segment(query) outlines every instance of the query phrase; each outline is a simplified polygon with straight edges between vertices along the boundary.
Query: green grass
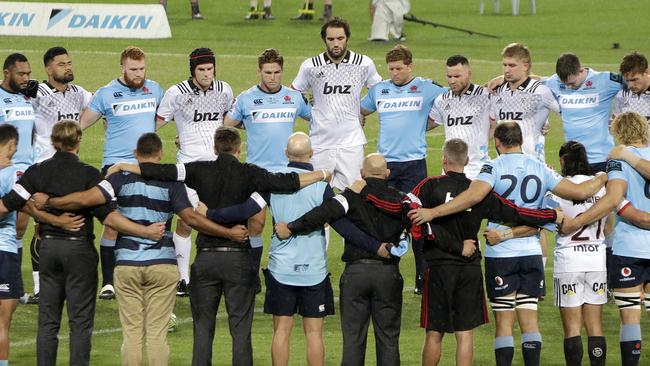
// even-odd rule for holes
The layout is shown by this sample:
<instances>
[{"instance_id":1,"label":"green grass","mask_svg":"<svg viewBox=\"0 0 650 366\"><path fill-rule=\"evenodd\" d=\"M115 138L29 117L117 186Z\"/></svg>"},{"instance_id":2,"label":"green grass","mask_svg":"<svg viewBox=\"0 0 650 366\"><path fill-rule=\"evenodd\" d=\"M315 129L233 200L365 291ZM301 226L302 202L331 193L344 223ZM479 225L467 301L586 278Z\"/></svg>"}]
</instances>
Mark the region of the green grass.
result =
<instances>
[{"instance_id":1,"label":"green grass","mask_svg":"<svg viewBox=\"0 0 650 366\"><path fill-rule=\"evenodd\" d=\"M502 1L502 15L492 15L488 0L488 15L478 15L478 1L440 0L436 1L412 0L412 10L418 17L441 23L498 35L501 39L491 39L410 23L406 23L407 45L415 52L415 74L432 78L445 85L444 60L451 54L464 54L472 60L474 81L483 82L500 72L500 50L509 42L521 42L529 46L533 54L533 73L552 74L556 57L562 52L571 51L579 55L585 65L602 70L616 70L621 57L628 51L637 50L648 53L648 38L642 27L630 26L636 19L633 14L648 14L650 3L640 0L612 2L607 0L547 1L538 2L538 14L530 17L526 1L522 2L522 16L509 17L510 2ZM296 13L301 0L275 0L273 10L277 20L249 22L242 20L248 8L244 1L201 1L205 21L190 21L188 1L170 1L169 16L174 38L167 40L129 40L29 37L0 37L0 56L15 51L23 52L32 60L33 76L38 79L46 78L41 63L43 51L58 44L67 47L75 63L76 82L92 91L116 77L119 71L118 54L125 46L135 44L147 51L148 77L160 82L165 88L189 76L187 56L195 47L210 47L217 53L217 77L230 83L236 94L257 82L256 57L264 48L277 47L285 57L285 85L290 83L303 59L322 51L318 22L292 23L287 19ZM405 281L401 342L401 354L404 366L419 364L424 332L419 327L419 297L412 295L414 269L410 255L400 264ZM98 301L91 364L96 365L118 365L121 340L116 302ZM348 47L373 57L382 76L387 76L383 56L392 44L366 42L369 26L366 1L340 1L335 1L334 12L350 20L353 33ZM36 306L19 306L12 323L11 365L35 365ZM558 312L553 306L550 287L547 299L541 303L539 315L544 342L542 365L563 365L562 328ZM191 316L188 299L178 299L175 310L180 324L178 332L169 335L172 365L186 365L190 363L192 344ZM270 365L270 348L272 333L272 317L262 314L263 296L257 296L253 333L255 365ZM326 365L340 364L341 339L338 315L325 319ZM96 166L100 165L103 133L100 123L85 131L81 154L82 159ZM619 364L618 347L618 315L614 304L605 306L604 320L609 349L608 364ZM220 310L214 346L214 365L230 364L230 342L224 310ZM475 337L475 365L493 365L492 341L493 323L477 329ZM547 162L557 167L557 151L563 139L559 118L552 116L552 133L547 140ZM428 133L430 174L440 173L441 130ZM330 266L336 295L339 291L336 282L343 268L340 258L341 242L336 233L330 245ZM292 342L291 365L305 365L301 324L297 320ZM168 126L159 131L165 142L165 161L172 162L175 154L173 143L174 127ZM369 153L374 150L377 139L376 117L372 116L365 127L369 142L366 148ZM66 365L68 356L67 325L63 324L58 363ZM444 346L443 365L453 364L454 336L447 336ZM22 266L27 290L31 290L31 269L27 253ZM368 341L367 364L375 364L374 339ZM643 319L644 337L650 339L650 323ZM650 355L646 349L640 364L650 364ZM552 283L552 262L547 269L547 283ZM521 352L517 348L514 363L522 365ZM622 49L611 49L614 42L620 43ZM299 129L306 130L306 125L299 122ZM268 227L264 238L271 236Z\"/></svg>"}]
</instances>

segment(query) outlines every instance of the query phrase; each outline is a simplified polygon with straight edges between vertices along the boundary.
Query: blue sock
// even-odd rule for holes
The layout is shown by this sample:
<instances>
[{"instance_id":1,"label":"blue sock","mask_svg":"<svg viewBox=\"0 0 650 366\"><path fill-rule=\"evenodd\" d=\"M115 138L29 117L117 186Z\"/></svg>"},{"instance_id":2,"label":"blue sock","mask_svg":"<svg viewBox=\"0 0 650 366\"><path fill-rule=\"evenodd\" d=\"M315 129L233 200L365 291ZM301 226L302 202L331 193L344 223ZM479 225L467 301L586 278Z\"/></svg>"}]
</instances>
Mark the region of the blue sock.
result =
<instances>
[{"instance_id":1,"label":"blue sock","mask_svg":"<svg viewBox=\"0 0 650 366\"><path fill-rule=\"evenodd\" d=\"M541 358L542 338L540 332L535 332L531 333L522 333L522 354L524 361L524 365L529 366L539 366Z\"/></svg>"},{"instance_id":2,"label":"blue sock","mask_svg":"<svg viewBox=\"0 0 650 366\"><path fill-rule=\"evenodd\" d=\"M640 324L622 324L620 330L620 338L619 336L622 362L623 366L635 366L639 363L641 352L641 331Z\"/></svg>"},{"instance_id":3,"label":"blue sock","mask_svg":"<svg viewBox=\"0 0 650 366\"><path fill-rule=\"evenodd\" d=\"M511 336L503 336L501 337L496 337L494 340L494 348L496 363L497 366L511 366L514 354L514 338Z\"/></svg>"}]
</instances>

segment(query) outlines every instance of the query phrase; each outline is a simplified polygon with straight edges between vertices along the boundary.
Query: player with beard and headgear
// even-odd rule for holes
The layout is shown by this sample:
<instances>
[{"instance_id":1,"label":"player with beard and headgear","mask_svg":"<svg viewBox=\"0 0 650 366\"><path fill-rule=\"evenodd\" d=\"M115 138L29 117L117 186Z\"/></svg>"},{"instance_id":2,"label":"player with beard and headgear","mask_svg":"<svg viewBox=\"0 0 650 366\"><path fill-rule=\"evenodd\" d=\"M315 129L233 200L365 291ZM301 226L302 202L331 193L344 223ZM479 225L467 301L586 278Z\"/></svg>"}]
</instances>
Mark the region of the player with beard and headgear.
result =
<instances>
[{"instance_id":1,"label":"player with beard and headgear","mask_svg":"<svg viewBox=\"0 0 650 366\"><path fill-rule=\"evenodd\" d=\"M32 99L34 111L35 128L34 143L34 157L38 163L53 157L55 150L51 143L51 135L54 124L63 119L72 120L78 120L83 109L87 107L93 94L80 86L71 84L74 79L73 64L65 48L58 46L50 48L46 51L43 58L45 69L48 79L39 84L36 97ZM30 244L34 285L34 295L26 298L25 302L31 304L39 303L39 263L40 241L36 234L39 230L35 229Z\"/></svg>"},{"instance_id":2,"label":"player with beard and headgear","mask_svg":"<svg viewBox=\"0 0 650 366\"><path fill-rule=\"evenodd\" d=\"M156 111L163 96L163 91L159 84L146 78L145 54L139 47L129 46L121 54L120 62L121 68L121 76L97 90L89 105L83 112L80 118L80 124L82 129L88 128L103 116L106 121L106 136L103 155L102 169L104 175L109 167L118 162L128 162L135 163L134 151L138 140L141 134L156 131ZM115 295L113 285L113 271L115 264L114 246L118 233L106 226L100 242L100 255L102 266L102 288L100 294L100 299L113 299Z\"/></svg>"}]
</instances>

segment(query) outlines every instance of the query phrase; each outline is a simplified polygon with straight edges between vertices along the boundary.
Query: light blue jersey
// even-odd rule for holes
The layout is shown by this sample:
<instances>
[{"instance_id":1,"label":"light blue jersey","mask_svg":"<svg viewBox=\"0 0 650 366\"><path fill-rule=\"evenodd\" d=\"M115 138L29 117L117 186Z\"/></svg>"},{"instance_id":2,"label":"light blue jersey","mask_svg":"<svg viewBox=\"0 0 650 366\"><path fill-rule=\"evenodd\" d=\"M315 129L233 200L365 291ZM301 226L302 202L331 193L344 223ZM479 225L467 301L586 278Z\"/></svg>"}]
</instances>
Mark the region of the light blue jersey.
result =
<instances>
[{"instance_id":1,"label":"light blue jersey","mask_svg":"<svg viewBox=\"0 0 650 366\"><path fill-rule=\"evenodd\" d=\"M106 166L120 162L136 162L133 152L135 150L138 138L144 133L155 132L156 110L163 96L163 91L157 82L146 80L143 87L139 89L132 89L116 79L98 90L92 98L89 108L105 117L107 122L106 137L102 166Z\"/></svg>"},{"instance_id":2,"label":"light blue jersey","mask_svg":"<svg viewBox=\"0 0 650 366\"><path fill-rule=\"evenodd\" d=\"M297 117L309 120L311 119L311 108L305 101L301 93L295 90L282 86L280 90L274 93L267 93L261 90L257 85L243 92L236 98L236 102L228 115L231 119L243 122L247 132L247 162L257 165L273 172L286 168L288 161L284 151L289 137L293 132L293 127Z\"/></svg>"},{"instance_id":3,"label":"light blue jersey","mask_svg":"<svg viewBox=\"0 0 650 366\"><path fill-rule=\"evenodd\" d=\"M443 87L427 79L416 77L405 85L397 86L390 80L385 80L372 86L361 102L361 108L369 112L379 112L379 135L377 151L384 156L388 162L401 162L424 159L426 155L426 139L425 135L428 116L436 97L445 91Z\"/></svg>"},{"instance_id":4,"label":"light blue jersey","mask_svg":"<svg viewBox=\"0 0 650 366\"><path fill-rule=\"evenodd\" d=\"M608 154L614 145L613 140L609 132L609 125L612 103L616 95L624 86L621 75L608 72L599 72L589 69L587 77L577 90L568 89L565 84L561 82L558 76L554 75L543 82L552 90L560 106L564 131L566 141L573 140L580 142L585 146L590 164L605 162Z\"/></svg>"},{"instance_id":5,"label":"light blue jersey","mask_svg":"<svg viewBox=\"0 0 650 366\"><path fill-rule=\"evenodd\" d=\"M0 123L5 123L10 124L17 128L19 136L19 140L17 150L12 159L15 164L22 164L28 166L34 164L35 158L33 148L33 135L35 123L35 115L31 100L23 94L9 92L0 87Z\"/></svg>"},{"instance_id":6,"label":"light blue jersey","mask_svg":"<svg viewBox=\"0 0 650 366\"><path fill-rule=\"evenodd\" d=\"M17 249L18 247L16 237L16 212L12 211L0 218L0 251L3 251L13 253L17 253ZM13 188L16 181L16 166L10 166L0 170L0 196L3 196L9 193Z\"/></svg>"},{"instance_id":7,"label":"light blue jersey","mask_svg":"<svg viewBox=\"0 0 650 366\"><path fill-rule=\"evenodd\" d=\"M281 283L294 286L311 286L321 283L327 275L327 256L324 230L320 229L306 234L293 235L286 240L280 240L274 235L271 242L268 267L274 278ZM297 219L314 208L322 204L327 183L319 182L312 185L305 187L294 193L288 194L271 194L270 203L272 214L275 222L291 222ZM291 167L285 168L281 172L295 172L302 173L309 171Z\"/></svg>"},{"instance_id":8,"label":"light blue jersey","mask_svg":"<svg viewBox=\"0 0 650 366\"><path fill-rule=\"evenodd\" d=\"M563 178L534 157L520 153L510 153L501 155L483 166L480 173L476 179L488 183L495 192L522 208L537 209L542 208L545 194L553 189ZM485 246L485 257L516 257L542 254L538 235L521 238L516 238L504 241L495 246ZM490 222L487 227L504 231L507 227Z\"/></svg>"},{"instance_id":9,"label":"light blue jersey","mask_svg":"<svg viewBox=\"0 0 650 366\"><path fill-rule=\"evenodd\" d=\"M625 219L619 216L613 235L613 254L621 256L650 259L650 231L634 226ZM607 166L608 177L610 181L619 179L627 182L627 189L625 197L636 209L643 211L650 211L650 193L648 189L650 182L642 177L637 171L625 162L614 160L609 160ZM641 148L629 147L628 149L645 160L650 160L650 147Z\"/></svg>"}]
</instances>

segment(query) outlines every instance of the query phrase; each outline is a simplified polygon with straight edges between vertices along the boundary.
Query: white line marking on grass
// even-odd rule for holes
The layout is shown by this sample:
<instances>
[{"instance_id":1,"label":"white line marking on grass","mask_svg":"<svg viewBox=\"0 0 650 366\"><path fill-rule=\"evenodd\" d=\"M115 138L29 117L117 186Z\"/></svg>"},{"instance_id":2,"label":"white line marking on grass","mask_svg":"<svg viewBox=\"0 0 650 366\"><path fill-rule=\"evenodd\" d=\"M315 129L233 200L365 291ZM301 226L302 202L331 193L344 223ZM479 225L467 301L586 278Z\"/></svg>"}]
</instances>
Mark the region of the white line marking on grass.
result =
<instances>
[{"instance_id":1,"label":"white line marking on grass","mask_svg":"<svg viewBox=\"0 0 650 366\"><path fill-rule=\"evenodd\" d=\"M121 54L121 51L106 51L84 50L75 50L74 54L108 55L115 56ZM179 57L186 58L188 57L186 53L163 52L146 52L146 55L168 57ZM218 57L222 58L243 59L257 59L259 55L229 54L218 54ZM8 49L0 49L0 52L7 53L17 52L26 53L34 53L41 54L42 50ZM499 60L470 59L471 63L478 63L494 65L501 65L503 61ZM587 63L588 66L600 67L618 69L619 65L618 63ZM431 63L442 63L446 62L446 59L413 58L418 62ZM307 58L303 56L284 56L285 59L305 60ZM540 65L555 66L556 62L535 62L536 65Z\"/></svg>"}]
</instances>

